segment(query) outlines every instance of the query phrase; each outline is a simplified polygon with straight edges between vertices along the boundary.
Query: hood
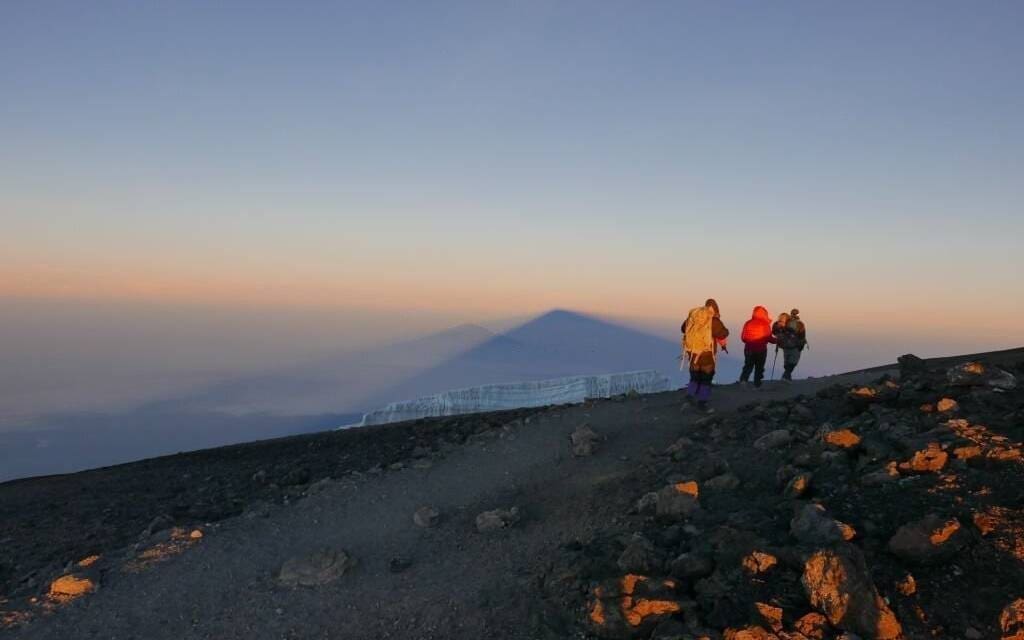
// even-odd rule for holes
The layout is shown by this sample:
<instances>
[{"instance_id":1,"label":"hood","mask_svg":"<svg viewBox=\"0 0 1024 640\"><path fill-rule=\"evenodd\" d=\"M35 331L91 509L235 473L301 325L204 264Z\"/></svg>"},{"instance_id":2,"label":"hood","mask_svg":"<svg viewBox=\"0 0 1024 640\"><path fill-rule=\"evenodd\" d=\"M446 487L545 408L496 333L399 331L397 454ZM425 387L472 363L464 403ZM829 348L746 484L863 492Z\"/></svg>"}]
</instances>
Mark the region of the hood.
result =
<instances>
[{"instance_id":1,"label":"hood","mask_svg":"<svg viewBox=\"0 0 1024 640\"><path fill-rule=\"evenodd\" d=\"M771 322L769 312L765 307L761 306L757 306L753 308L751 319L754 320L766 322Z\"/></svg>"},{"instance_id":2,"label":"hood","mask_svg":"<svg viewBox=\"0 0 1024 640\"><path fill-rule=\"evenodd\" d=\"M718 304L712 297L706 300L705 306L712 308L714 313L715 318L720 316L720 312Z\"/></svg>"}]
</instances>

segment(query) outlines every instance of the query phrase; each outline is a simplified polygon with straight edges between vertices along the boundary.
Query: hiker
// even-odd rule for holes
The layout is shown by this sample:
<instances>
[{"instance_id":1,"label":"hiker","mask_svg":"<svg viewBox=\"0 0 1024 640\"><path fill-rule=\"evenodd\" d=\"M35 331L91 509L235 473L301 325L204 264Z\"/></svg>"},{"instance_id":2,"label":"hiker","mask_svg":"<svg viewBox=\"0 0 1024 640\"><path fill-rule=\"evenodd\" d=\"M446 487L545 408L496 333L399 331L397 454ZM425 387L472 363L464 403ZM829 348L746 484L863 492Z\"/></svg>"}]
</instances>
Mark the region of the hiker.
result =
<instances>
[{"instance_id":1,"label":"hiker","mask_svg":"<svg viewBox=\"0 0 1024 640\"><path fill-rule=\"evenodd\" d=\"M762 384L767 356L769 343L776 343L777 339L773 335L773 329L769 313L765 307L756 305L753 309L751 319L746 322L743 327L741 338L744 343L744 363L740 378L741 384L747 384L752 371L754 374L754 386L759 388Z\"/></svg>"},{"instance_id":2,"label":"hiker","mask_svg":"<svg viewBox=\"0 0 1024 640\"><path fill-rule=\"evenodd\" d=\"M799 362L802 351L807 346L806 333L806 327L800 318L798 309L792 309L788 314L782 313L772 328L772 333L776 339L778 347L783 350L784 358L784 372L781 378L786 381L792 381L792 373Z\"/></svg>"},{"instance_id":3,"label":"hiker","mask_svg":"<svg viewBox=\"0 0 1024 640\"><path fill-rule=\"evenodd\" d=\"M727 354L727 339L729 332L720 319L719 307L715 300L709 298L704 305L689 311L686 321L681 325L683 356L689 367L690 379L687 389L687 401L694 403L702 410L710 412L707 406L711 393L711 387L716 368L717 354L720 347Z\"/></svg>"}]
</instances>

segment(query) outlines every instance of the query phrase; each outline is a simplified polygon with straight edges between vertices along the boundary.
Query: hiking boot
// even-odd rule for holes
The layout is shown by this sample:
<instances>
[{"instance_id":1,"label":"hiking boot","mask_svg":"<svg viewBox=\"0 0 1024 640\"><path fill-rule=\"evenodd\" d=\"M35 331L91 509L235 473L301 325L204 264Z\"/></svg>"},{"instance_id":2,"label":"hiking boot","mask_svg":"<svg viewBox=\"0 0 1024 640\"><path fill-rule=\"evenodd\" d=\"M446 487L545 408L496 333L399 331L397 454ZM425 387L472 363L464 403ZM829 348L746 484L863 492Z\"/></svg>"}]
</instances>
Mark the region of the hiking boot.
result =
<instances>
[{"instance_id":1,"label":"hiking boot","mask_svg":"<svg viewBox=\"0 0 1024 640\"><path fill-rule=\"evenodd\" d=\"M748 387L750 383L746 380L741 380L737 383L739 387L744 389Z\"/></svg>"}]
</instances>

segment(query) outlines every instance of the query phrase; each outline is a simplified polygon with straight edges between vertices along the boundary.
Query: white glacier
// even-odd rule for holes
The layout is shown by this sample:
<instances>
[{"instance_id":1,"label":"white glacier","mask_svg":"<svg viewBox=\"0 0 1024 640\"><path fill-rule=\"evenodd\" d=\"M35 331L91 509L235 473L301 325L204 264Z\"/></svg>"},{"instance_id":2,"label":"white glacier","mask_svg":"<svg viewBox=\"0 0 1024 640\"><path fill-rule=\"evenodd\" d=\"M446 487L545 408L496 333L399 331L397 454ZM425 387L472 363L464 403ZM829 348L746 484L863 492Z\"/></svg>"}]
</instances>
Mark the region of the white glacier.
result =
<instances>
[{"instance_id":1,"label":"white glacier","mask_svg":"<svg viewBox=\"0 0 1024 640\"><path fill-rule=\"evenodd\" d=\"M381 409L366 413L359 424L345 426L363 426L384 424L428 417L445 416L562 404L580 403L591 398L606 398L630 392L645 394L669 390L669 379L658 371L647 370L612 374L575 376L544 380L480 386L454 390L409 401L391 403Z\"/></svg>"}]
</instances>

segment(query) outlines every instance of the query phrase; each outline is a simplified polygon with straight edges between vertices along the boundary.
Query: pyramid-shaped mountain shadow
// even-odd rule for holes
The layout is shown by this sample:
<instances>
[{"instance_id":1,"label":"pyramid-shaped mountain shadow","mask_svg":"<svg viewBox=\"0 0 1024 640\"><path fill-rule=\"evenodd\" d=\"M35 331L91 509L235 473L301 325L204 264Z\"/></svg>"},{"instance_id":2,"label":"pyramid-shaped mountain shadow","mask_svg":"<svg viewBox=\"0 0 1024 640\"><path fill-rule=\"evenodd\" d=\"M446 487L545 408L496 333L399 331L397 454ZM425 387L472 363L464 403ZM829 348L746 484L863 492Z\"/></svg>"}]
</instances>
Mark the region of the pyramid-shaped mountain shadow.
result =
<instances>
[{"instance_id":1,"label":"pyramid-shaped mountain shadow","mask_svg":"<svg viewBox=\"0 0 1024 640\"><path fill-rule=\"evenodd\" d=\"M632 328L583 314L564 310L554 310L469 349L370 397L368 403L373 409L394 401L408 400L454 389L497 383L509 383L576 375L597 374L652 369L663 372L676 387L685 380L678 370L679 344ZM738 364L727 357L722 363L724 381L733 381L738 373Z\"/></svg>"},{"instance_id":2,"label":"pyramid-shaped mountain shadow","mask_svg":"<svg viewBox=\"0 0 1024 640\"><path fill-rule=\"evenodd\" d=\"M314 360L255 374L236 377L191 393L142 406L142 411L222 411L232 413L265 413L291 415L364 410L366 397L437 364L464 352L495 337L494 333L480 326L465 324L411 340L361 350L330 353Z\"/></svg>"}]
</instances>

